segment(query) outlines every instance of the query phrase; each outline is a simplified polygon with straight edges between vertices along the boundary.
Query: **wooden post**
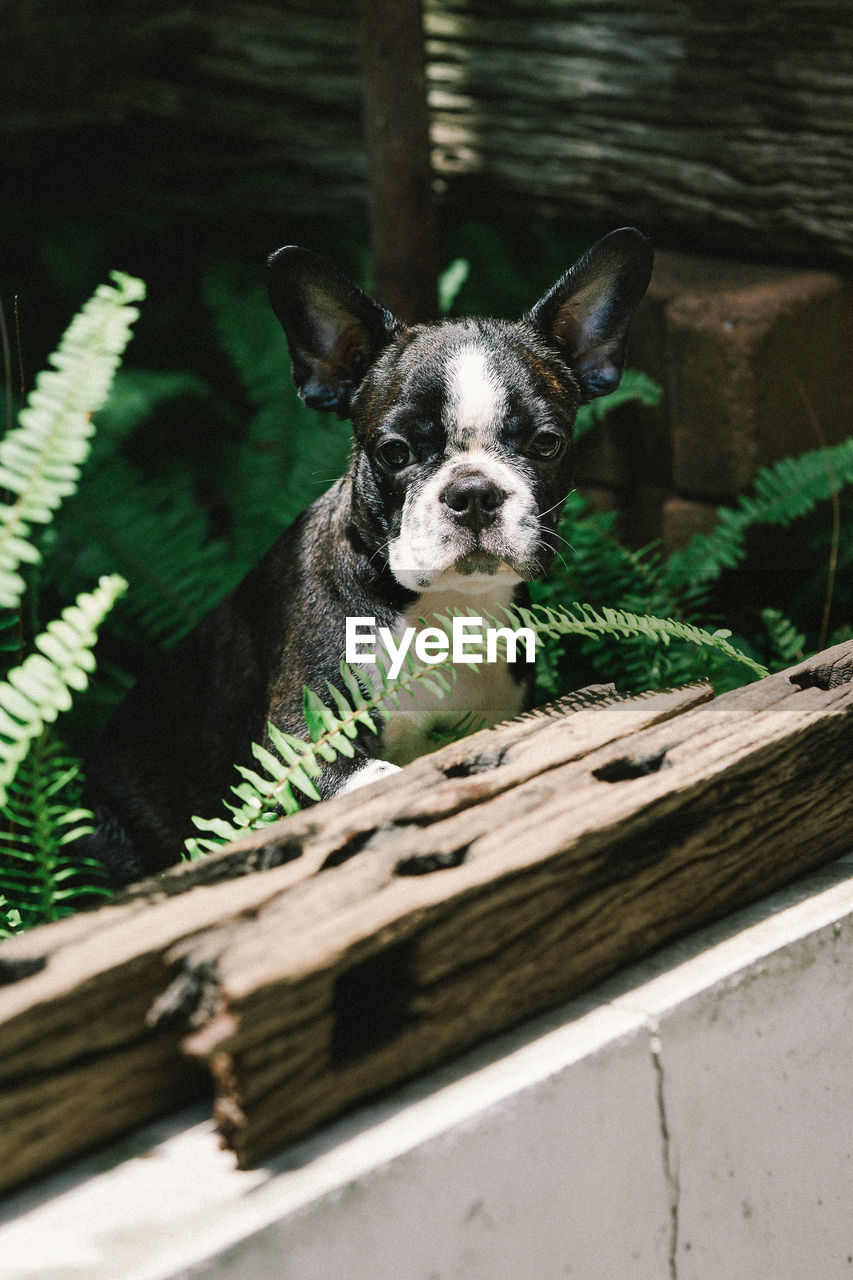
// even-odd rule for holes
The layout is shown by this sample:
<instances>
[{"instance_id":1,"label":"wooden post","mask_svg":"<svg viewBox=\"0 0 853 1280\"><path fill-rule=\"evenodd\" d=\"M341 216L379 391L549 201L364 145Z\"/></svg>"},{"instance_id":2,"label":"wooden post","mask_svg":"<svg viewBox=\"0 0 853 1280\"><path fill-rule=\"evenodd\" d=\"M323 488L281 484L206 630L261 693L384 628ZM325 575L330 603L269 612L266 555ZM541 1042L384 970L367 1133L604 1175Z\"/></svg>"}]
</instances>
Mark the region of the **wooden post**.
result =
<instances>
[{"instance_id":1,"label":"wooden post","mask_svg":"<svg viewBox=\"0 0 853 1280\"><path fill-rule=\"evenodd\" d=\"M370 207L378 298L395 314L409 322L434 318L437 314L435 223L421 0L360 0L365 126L368 159Z\"/></svg>"}]
</instances>

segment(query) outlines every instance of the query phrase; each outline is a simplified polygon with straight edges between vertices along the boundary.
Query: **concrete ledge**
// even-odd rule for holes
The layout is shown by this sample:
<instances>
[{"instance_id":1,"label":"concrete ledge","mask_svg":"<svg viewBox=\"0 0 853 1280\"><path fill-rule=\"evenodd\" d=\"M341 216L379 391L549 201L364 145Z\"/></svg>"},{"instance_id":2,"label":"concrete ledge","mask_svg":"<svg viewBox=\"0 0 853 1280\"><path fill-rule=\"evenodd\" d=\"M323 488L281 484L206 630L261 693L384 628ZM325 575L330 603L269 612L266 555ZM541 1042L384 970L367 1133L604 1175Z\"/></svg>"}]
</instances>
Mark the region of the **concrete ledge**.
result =
<instances>
[{"instance_id":1,"label":"concrete ledge","mask_svg":"<svg viewBox=\"0 0 853 1280\"><path fill-rule=\"evenodd\" d=\"M672 946L581 1000L521 1028L294 1147L263 1169L240 1174L216 1146L211 1124L196 1112L150 1128L7 1201L0 1212L2 1280L321 1280L556 1280L563 1276L586 1280L796 1280L853 1276L853 856L719 925Z\"/></svg>"}]
</instances>

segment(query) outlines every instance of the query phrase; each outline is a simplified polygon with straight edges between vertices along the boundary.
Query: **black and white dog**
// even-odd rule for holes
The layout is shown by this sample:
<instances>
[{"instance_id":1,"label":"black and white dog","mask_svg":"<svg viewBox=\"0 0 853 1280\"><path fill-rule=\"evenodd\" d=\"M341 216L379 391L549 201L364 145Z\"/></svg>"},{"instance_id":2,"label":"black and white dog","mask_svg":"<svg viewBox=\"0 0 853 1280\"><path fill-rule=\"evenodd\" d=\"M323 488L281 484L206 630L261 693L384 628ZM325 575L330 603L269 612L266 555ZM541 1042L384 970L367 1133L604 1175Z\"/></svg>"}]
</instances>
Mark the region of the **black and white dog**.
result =
<instances>
[{"instance_id":1,"label":"black and white dog","mask_svg":"<svg viewBox=\"0 0 853 1280\"><path fill-rule=\"evenodd\" d=\"M301 247L283 247L269 261L269 294L288 341L296 386L307 405L352 419L354 442L348 471L283 534L246 579L134 688L111 720L86 768L86 801L99 817L92 848L117 884L177 862L194 814L215 816L235 779L234 762L252 763L251 743L267 741L267 722L303 737L302 687L324 693L326 680L339 683L348 620L369 618L398 638L425 617L457 608L495 614L547 570L556 553L558 520L571 483L574 421L579 405L616 387L623 367L627 327L651 277L651 243L637 230L625 227L603 238L518 322L472 318L406 327L323 260ZM524 705L526 665L494 663L473 677L463 669L451 702L423 698L391 710L379 736L359 737L356 756L328 768L320 789L326 796L373 778L429 749L434 724L469 712L491 724L516 714Z\"/></svg>"}]
</instances>

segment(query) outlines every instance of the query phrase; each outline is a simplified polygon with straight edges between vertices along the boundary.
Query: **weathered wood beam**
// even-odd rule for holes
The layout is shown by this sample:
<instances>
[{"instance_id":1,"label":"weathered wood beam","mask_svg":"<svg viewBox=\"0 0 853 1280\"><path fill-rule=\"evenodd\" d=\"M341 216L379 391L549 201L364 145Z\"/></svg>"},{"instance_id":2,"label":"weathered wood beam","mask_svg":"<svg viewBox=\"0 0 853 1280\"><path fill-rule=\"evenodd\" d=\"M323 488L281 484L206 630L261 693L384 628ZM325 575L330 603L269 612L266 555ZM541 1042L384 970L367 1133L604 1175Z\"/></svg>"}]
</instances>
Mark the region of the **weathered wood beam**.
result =
<instances>
[{"instance_id":1,"label":"weathered wood beam","mask_svg":"<svg viewBox=\"0 0 853 1280\"><path fill-rule=\"evenodd\" d=\"M582 990L681 933L720 917L848 849L853 811L853 683L805 691L782 675L632 732L578 755L571 747L571 733L554 724L499 756L485 772L438 783L396 827L383 824L325 884L320 878L271 903L219 953L215 967L219 1007L185 1046L209 1065L217 1084L216 1113L222 1133L242 1164L250 1164L352 1103ZM460 786L480 802L458 811L453 794ZM595 713L611 720L627 713L617 707ZM850 645L832 660L849 663Z\"/></svg>"},{"instance_id":2,"label":"weathered wood beam","mask_svg":"<svg viewBox=\"0 0 853 1280\"><path fill-rule=\"evenodd\" d=\"M569 0L503 0L424 0L434 170L457 201L476 195L480 213L556 208L563 214L619 224L631 219L662 241L730 256L822 261L848 267L853 259L849 214L853 197L853 7L830 0L746 0L732 8L671 0L649 5ZM354 8L342 0L291 0L288 4L226 0L204 10L152 0L144 6L121 2L99 12L99 38L92 41L90 0L35 7L27 0L9 0L0 29L0 134L10 195L23 177L51 203L105 188L113 201L137 199L223 216L237 202L280 218L348 211L365 200L365 162L359 108L362 78ZM414 2L371 4L367 12L405 10Z\"/></svg>"},{"instance_id":3,"label":"weathered wood beam","mask_svg":"<svg viewBox=\"0 0 853 1280\"><path fill-rule=\"evenodd\" d=\"M679 934L713 920L848 850L853 812L853 641L803 665L712 701L703 687L621 701L601 692L590 706L527 718L480 733L417 761L392 779L293 816L196 865L174 870L95 912L45 927L0 946L0 1182L3 1190L202 1090L201 1077L188 1072L185 1054L215 1082L217 1122L242 1164L249 1164L355 1102L585 988Z\"/></svg>"}]
</instances>

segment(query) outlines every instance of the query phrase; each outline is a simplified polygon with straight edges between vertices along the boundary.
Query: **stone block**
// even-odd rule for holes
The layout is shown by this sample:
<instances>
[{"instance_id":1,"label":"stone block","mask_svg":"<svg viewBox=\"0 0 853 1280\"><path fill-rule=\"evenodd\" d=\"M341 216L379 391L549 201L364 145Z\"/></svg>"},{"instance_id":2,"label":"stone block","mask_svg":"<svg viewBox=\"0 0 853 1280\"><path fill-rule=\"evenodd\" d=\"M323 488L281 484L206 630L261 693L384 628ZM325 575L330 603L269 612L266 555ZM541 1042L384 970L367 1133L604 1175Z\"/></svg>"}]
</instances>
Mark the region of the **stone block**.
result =
<instances>
[{"instance_id":1,"label":"stone block","mask_svg":"<svg viewBox=\"0 0 853 1280\"><path fill-rule=\"evenodd\" d=\"M666 395L660 411L671 437L673 487L680 495L725 501L749 487L760 465L846 438L853 429L853 282L825 272L792 270L660 252L651 285L632 327L629 362L647 372L663 386Z\"/></svg>"},{"instance_id":2,"label":"stone block","mask_svg":"<svg viewBox=\"0 0 853 1280\"><path fill-rule=\"evenodd\" d=\"M662 513L664 503L669 496L666 490L653 485L639 483L626 489L621 496L620 515L618 531L621 536L630 546L641 548L660 540L662 535Z\"/></svg>"},{"instance_id":3,"label":"stone block","mask_svg":"<svg viewBox=\"0 0 853 1280\"><path fill-rule=\"evenodd\" d=\"M581 484L579 490L586 503L586 509L590 512L609 512L617 510L619 505L617 493L611 488L604 486L593 486Z\"/></svg>"},{"instance_id":4,"label":"stone block","mask_svg":"<svg viewBox=\"0 0 853 1280\"><path fill-rule=\"evenodd\" d=\"M580 486L602 486L623 490L639 485L672 488L670 448L670 431L667 419L661 411L638 403L627 403L611 412L579 441L576 474Z\"/></svg>"},{"instance_id":5,"label":"stone block","mask_svg":"<svg viewBox=\"0 0 853 1280\"><path fill-rule=\"evenodd\" d=\"M664 499L661 516L661 534L665 552L669 553L685 546L696 533L710 533L717 521L717 507L713 504L672 496Z\"/></svg>"}]
</instances>

